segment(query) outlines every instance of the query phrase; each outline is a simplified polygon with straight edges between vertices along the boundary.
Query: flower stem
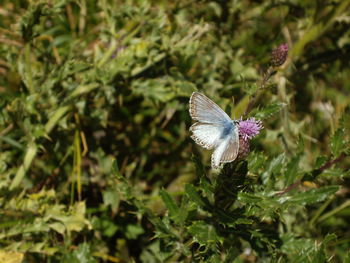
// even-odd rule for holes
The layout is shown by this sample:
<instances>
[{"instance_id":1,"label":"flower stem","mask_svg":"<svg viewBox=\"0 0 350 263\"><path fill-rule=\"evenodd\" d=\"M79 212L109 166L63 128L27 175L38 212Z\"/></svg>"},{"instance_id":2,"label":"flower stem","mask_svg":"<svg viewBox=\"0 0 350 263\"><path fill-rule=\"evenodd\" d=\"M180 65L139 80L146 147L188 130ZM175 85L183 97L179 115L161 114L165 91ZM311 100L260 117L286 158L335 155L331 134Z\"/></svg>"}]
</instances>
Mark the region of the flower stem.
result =
<instances>
[{"instance_id":1,"label":"flower stem","mask_svg":"<svg viewBox=\"0 0 350 263\"><path fill-rule=\"evenodd\" d=\"M276 71L274 69L272 66L269 66L269 67L263 75L260 81L259 87L256 93L254 94L253 95L249 102L245 111L244 116L245 118L250 113L257 101L260 97L265 86L270 77L274 75Z\"/></svg>"}]
</instances>

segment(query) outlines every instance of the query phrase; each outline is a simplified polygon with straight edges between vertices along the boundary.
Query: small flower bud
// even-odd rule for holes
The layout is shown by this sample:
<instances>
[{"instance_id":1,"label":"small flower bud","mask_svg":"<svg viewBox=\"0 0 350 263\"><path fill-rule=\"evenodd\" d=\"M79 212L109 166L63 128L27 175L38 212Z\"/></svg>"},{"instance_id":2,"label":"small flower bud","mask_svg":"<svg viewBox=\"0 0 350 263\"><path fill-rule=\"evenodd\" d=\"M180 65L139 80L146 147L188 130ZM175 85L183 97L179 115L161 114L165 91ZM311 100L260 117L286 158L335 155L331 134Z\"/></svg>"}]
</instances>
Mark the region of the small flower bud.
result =
<instances>
[{"instance_id":1,"label":"small flower bud","mask_svg":"<svg viewBox=\"0 0 350 263\"><path fill-rule=\"evenodd\" d=\"M285 42L284 44L282 44L278 47L272 51L271 56L271 65L274 67L278 67L284 64L288 55L288 46Z\"/></svg>"}]
</instances>

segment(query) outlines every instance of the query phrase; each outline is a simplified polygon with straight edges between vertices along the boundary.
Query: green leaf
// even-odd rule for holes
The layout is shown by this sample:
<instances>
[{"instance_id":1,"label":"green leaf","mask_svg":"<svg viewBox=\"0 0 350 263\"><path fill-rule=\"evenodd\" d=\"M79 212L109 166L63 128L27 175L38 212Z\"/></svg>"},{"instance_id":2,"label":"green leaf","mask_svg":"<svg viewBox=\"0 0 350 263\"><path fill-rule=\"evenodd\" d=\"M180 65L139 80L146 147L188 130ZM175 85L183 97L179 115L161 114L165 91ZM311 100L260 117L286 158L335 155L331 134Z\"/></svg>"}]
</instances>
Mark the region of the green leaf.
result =
<instances>
[{"instance_id":1,"label":"green leaf","mask_svg":"<svg viewBox=\"0 0 350 263\"><path fill-rule=\"evenodd\" d=\"M342 151L345 147L345 143L344 136L345 138L345 133L343 128L341 128L336 131L331 140L331 148L333 156L337 157L338 156L339 156Z\"/></svg>"},{"instance_id":2,"label":"green leaf","mask_svg":"<svg viewBox=\"0 0 350 263\"><path fill-rule=\"evenodd\" d=\"M331 234L327 234L324 238L322 242L322 245L326 245L325 246L329 244L331 242L337 239L337 235L333 233Z\"/></svg>"},{"instance_id":3,"label":"green leaf","mask_svg":"<svg viewBox=\"0 0 350 263\"><path fill-rule=\"evenodd\" d=\"M177 216L178 218L179 212L179 208L174 201L170 195L164 190L160 190L160 195L164 203L168 209L169 211L170 216L176 221Z\"/></svg>"},{"instance_id":4,"label":"green leaf","mask_svg":"<svg viewBox=\"0 0 350 263\"><path fill-rule=\"evenodd\" d=\"M235 222L235 224L245 224L250 225L254 223L254 220L246 218L245 218L241 217L243 218L238 218Z\"/></svg>"},{"instance_id":5,"label":"green leaf","mask_svg":"<svg viewBox=\"0 0 350 263\"><path fill-rule=\"evenodd\" d=\"M329 197L330 196L334 194L339 190L339 186L327 186L316 189L312 189L302 193L296 193L289 199L287 199L287 203L294 204L303 205L307 205L323 201Z\"/></svg>"},{"instance_id":6,"label":"green leaf","mask_svg":"<svg viewBox=\"0 0 350 263\"><path fill-rule=\"evenodd\" d=\"M162 77L164 78L151 79L145 80L141 79L139 80L135 80L132 84L134 94L140 95L152 101L158 102L167 102L173 100L177 96L190 96L193 92L197 90L194 84L185 80L179 80L169 77Z\"/></svg>"},{"instance_id":7,"label":"green leaf","mask_svg":"<svg viewBox=\"0 0 350 263\"><path fill-rule=\"evenodd\" d=\"M193 237L194 241L198 242L201 246L209 246L214 244L215 246L215 243L220 241L223 239L217 233L215 228L211 225L203 221L194 221L191 226L187 227L189 232Z\"/></svg>"},{"instance_id":8,"label":"green leaf","mask_svg":"<svg viewBox=\"0 0 350 263\"><path fill-rule=\"evenodd\" d=\"M324 214L316 220L320 221L319 222L329 218L341 211L345 209L350 206L350 200L348 200L346 201L340 205L335 207L335 208L328 212Z\"/></svg>"},{"instance_id":9,"label":"green leaf","mask_svg":"<svg viewBox=\"0 0 350 263\"><path fill-rule=\"evenodd\" d=\"M307 262L318 262L316 263L328 262L326 252L326 246L332 241L336 239L336 234L327 234L321 244L320 243L311 239L301 238L297 238L291 235L292 234L282 235L283 244L282 247L282 251L290 258L290 262L296 262L300 263Z\"/></svg>"},{"instance_id":10,"label":"green leaf","mask_svg":"<svg viewBox=\"0 0 350 263\"><path fill-rule=\"evenodd\" d=\"M45 216L45 218L50 219L50 218L54 219L58 221L64 225L66 231L69 233L73 231L80 232L83 228L88 227L86 228L91 229L91 224L85 217L85 202L78 202L70 209L69 213L64 213L64 211L62 211L62 206L58 205L51 207L50 208ZM55 228L56 231L62 231L62 229L58 227L57 229L57 225L50 225L50 227Z\"/></svg>"},{"instance_id":11,"label":"green leaf","mask_svg":"<svg viewBox=\"0 0 350 263\"><path fill-rule=\"evenodd\" d=\"M185 192L188 196L190 200L194 202L200 207L204 209L206 208L207 210L210 206L211 207L209 203L206 199L202 198L200 194L199 194L194 186L190 184L186 184L185 187Z\"/></svg>"},{"instance_id":12,"label":"green leaf","mask_svg":"<svg viewBox=\"0 0 350 263\"><path fill-rule=\"evenodd\" d=\"M11 190L19 186L19 185L23 179L26 173L30 167L36 155L38 148L37 150L37 145L34 143L30 143L26 152L23 163L18 169L16 174L10 186L10 188Z\"/></svg>"},{"instance_id":13,"label":"green leaf","mask_svg":"<svg viewBox=\"0 0 350 263\"><path fill-rule=\"evenodd\" d=\"M305 46L309 43L320 37L321 35L325 33L328 28L330 27L337 17L338 17L349 8L349 1L340 1L335 7L330 9L325 7L325 5L320 5L318 12L323 14L323 18L318 21L315 19L310 20L315 23L309 25L307 30L300 36L298 41L294 44L293 48L290 53L291 57L295 57L300 56L305 49ZM324 15L325 12L328 15ZM323 11L322 9L323 6Z\"/></svg>"},{"instance_id":14,"label":"green leaf","mask_svg":"<svg viewBox=\"0 0 350 263\"><path fill-rule=\"evenodd\" d=\"M285 158L285 154L281 154L279 155L270 161L269 165L266 170L261 176L264 183L265 184L270 181L271 181L273 175L277 176L276 175L280 174L282 168L284 163Z\"/></svg>"},{"instance_id":15,"label":"green leaf","mask_svg":"<svg viewBox=\"0 0 350 263\"><path fill-rule=\"evenodd\" d=\"M337 178L341 178L342 176L346 176L350 174L350 171L345 171L339 168L334 168L330 169L327 169L323 171L322 170L321 176L328 176Z\"/></svg>"},{"instance_id":16,"label":"green leaf","mask_svg":"<svg viewBox=\"0 0 350 263\"><path fill-rule=\"evenodd\" d=\"M138 236L144 233L144 230L141 225L135 224L129 224L127 226L125 234L128 239L137 239Z\"/></svg>"},{"instance_id":17,"label":"green leaf","mask_svg":"<svg viewBox=\"0 0 350 263\"><path fill-rule=\"evenodd\" d=\"M296 262L300 263L305 262L311 262L313 261L307 260L307 258L311 253L315 247L314 244L313 240L305 238L297 238L295 237L291 234L287 234L282 236L283 244L281 248L282 252L286 253L290 259L293 259L292 262Z\"/></svg>"},{"instance_id":18,"label":"green leaf","mask_svg":"<svg viewBox=\"0 0 350 263\"><path fill-rule=\"evenodd\" d=\"M90 248L90 244L86 243L82 243L71 253L65 254L61 261L64 263L97 263L97 261L92 255L91 249Z\"/></svg>"},{"instance_id":19,"label":"green leaf","mask_svg":"<svg viewBox=\"0 0 350 263\"><path fill-rule=\"evenodd\" d=\"M348 263L349 261L350 263L350 249L346 254L344 258L344 262Z\"/></svg>"},{"instance_id":20,"label":"green leaf","mask_svg":"<svg viewBox=\"0 0 350 263\"><path fill-rule=\"evenodd\" d=\"M293 183L298 179L299 171L299 162L301 157L302 156L298 155L294 157L293 157L291 161L288 163L287 168L285 174L285 184L288 185L292 184Z\"/></svg>"},{"instance_id":21,"label":"green leaf","mask_svg":"<svg viewBox=\"0 0 350 263\"><path fill-rule=\"evenodd\" d=\"M8 251L0 250L0 262L5 263L21 263L23 261L24 255L25 254L13 251Z\"/></svg>"},{"instance_id":22,"label":"green leaf","mask_svg":"<svg viewBox=\"0 0 350 263\"><path fill-rule=\"evenodd\" d=\"M240 192L237 199L238 200L244 203L253 204L259 203L263 201L263 198L250 193Z\"/></svg>"},{"instance_id":23,"label":"green leaf","mask_svg":"<svg viewBox=\"0 0 350 263\"><path fill-rule=\"evenodd\" d=\"M65 229L66 229L64 225L65 224L63 224L59 222L56 222L49 224L49 227L62 235L66 234L65 233Z\"/></svg>"},{"instance_id":24,"label":"green leaf","mask_svg":"<svg viewBox=\"0 0 350 263\"><path fill-rule=\"evenodd\" d=\"M104 191L103 192L103 202L106 206L110 206L114 214L115 213L116 213L118 209L119 205L120 199L119 193L113 189L109 189Z\"/></svg>"},{"instance_id":25,"label":"green leaf","mask_svg":"<svg viewBox=\"0 0 350 263\"><path fill-rule=\"evenodd\" d=\"M203 176L203 177L200 178L199 186L202 190L204 194L204 195L209 196L214 195L212 194L216 191L215 190L213 186L209 180L208 179L208 178Z\"/></svg>"},{"instance_id":26,"label":"green leaf","mask_svg":"<svg viewBox=\"0 0 350 263\"><path fill-rule=\"evenodd\" d=\"M7 136L1 136L0 134L0 140L4 141L5 142L14 147L19 148L17 149L23 150L24 148L21 144Z\"/></svg>"},{"instance_id":27,"label":"green leaf","mask_svg":"<svg viewBox=\"0 0 350 263\"><path fill-rule=\"evenodd\" d=\"M74 98L90 92L91 91L99 87L101 85L98 83L91 83L84 85L80 85L74 89L74 90L69 96L69 98Z\"/></svg>"},{"instance_id":28,"label":"green leaf","mask_svg":"<svg viewBox=\"0 0 350 263\"><path fill-rule=\"evenodd\" d=\"M186 220L190 212L190 206L191 206L189 201L189 197L187 195L183 195L182 198L180 207L178 215L179 221L179 223L183 224Z\"/></svg>"},{"instance_id":29,"label":"green leaf","mask_svg":"<svg viewBox=\"0 0 350 263\"><path fill-rule=\"evenodd\" d=\"M238 259L237 261L235 260L241 253L239 249L233 245L232 246L232 247L228 249L226 257L224 262L226 263L231 262L235 263L242 262Z\"/></svg>"},{"instance_id":30,"label":"green leaf","mask_svg":"<svg viewBox=\"0 0 350 263\"><path fill-rule=\"evenodd\" d=\"M51 131L62 117L69 111L71 107L69 106L63 106L59 108L58 108L52 115L49 119L50 120L46 123L45 128L46 133L50 133Z\"/></svg>"},{"instance_id":31,"label":"green leaf","mask_svg":"<svg viewBox=\"0 0 350 263\"><path fill-rule=\"evenodd\" d=\"M116 232L118 230L118 226L109 218L99 217L94 217L92 220L93 229L97 231L98 231L102 232L104 236L108 237L112 237Z\"/></svg>"},{"instance_id":32,"label":"green leaf","mask_svg":"<svg viewBox=\"0 0 350 263\"><path fill-rule=\"evenodd\" d=\"M287 104L279 102L274 102L265 107L261 109L254 110L251 114L254 117L261 120L265 119L270 117L281 110L281 109L287 105Z\"/></svg>"},{"instance_id":33,"label":"green leaf","mask_svg":"<svg viewBox=\"0 0 350 263\"><path fill-rule=\"evenodd\" d=\"M266 162L267 162L267 158L263 153L254 151L255 152L251 152L248 157L248 170L253 173L259 173L259 172L264 170Z\"/></svg>"},{"instance_id":34,"label":"green leaf","mask_svg":"<svg viewBox=\"0 0 350 263\"><path fill-rule=\"evenodd\" d=\"M323 165L325 164L328 159L326 156L319 156L318 158L317 156L316 162L314 168L314 169L318 169Z\"/></svg>"}]
</instances>

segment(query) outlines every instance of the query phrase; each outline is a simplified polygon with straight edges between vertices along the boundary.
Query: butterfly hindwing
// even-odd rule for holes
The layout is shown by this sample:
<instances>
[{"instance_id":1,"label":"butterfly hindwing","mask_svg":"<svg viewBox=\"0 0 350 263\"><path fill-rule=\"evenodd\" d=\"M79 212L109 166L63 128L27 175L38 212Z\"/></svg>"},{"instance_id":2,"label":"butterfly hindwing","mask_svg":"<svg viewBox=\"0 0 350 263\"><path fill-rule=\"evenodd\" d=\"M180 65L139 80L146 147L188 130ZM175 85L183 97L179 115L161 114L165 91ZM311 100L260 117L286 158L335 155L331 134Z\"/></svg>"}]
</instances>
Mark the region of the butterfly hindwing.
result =
<instances>
[{"instance_id":1,"label":"butterfly hindwing","mask_svg":"<svg viewBox=\"0 0 350 263\"><path fill-rule=\"evenodd\" d=\"M219 143L221 134L222 134L222 129L223 128L218 125L206 123L196 122L190 127L190 131L192 132L191 138L198 144L204 148L209 149L213 149Z\"/></svg>"},{"instance_id":2,"label":"butterfly hindwing","mask_svg":"<svg viewBox=\"0 0 350 263\"><path fill-rule=\"evenodd\" d=\"M221 140L217 147L215 149L212 155L211 162L213 168L217 168L219 167L221 163L225 163L234 161L237 157L239 149L239 145L238 128L235 126L231 134L226 136L223 140Z\"/></svg>"},{"instance_id":3,"label":"butterfly hindwing","mask_svg":"<svg viewBox=\"0 0 350 263\"><path fill-rule=\"evenodd\" d=\"M231 134L230 133L229 138L227 146L220 159L221 164L222 163L231 162L236 159L239 151L239 139L238 128L235 124Z\"/></svg>"}]
</instances>

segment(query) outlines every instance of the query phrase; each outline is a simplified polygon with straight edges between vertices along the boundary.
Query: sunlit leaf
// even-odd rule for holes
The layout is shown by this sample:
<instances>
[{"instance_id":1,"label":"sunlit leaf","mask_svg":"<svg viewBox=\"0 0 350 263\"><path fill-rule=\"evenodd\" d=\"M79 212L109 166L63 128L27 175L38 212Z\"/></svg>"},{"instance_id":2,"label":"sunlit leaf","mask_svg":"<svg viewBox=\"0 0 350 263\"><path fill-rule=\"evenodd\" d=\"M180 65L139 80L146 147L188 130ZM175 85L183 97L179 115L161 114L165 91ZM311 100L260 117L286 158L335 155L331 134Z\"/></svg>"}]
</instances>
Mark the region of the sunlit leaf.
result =
<instances>
[{"instance_id":1,"label":"sunlit leaf","mask_svg":"<svg viewBox=\"0 0 350 263\"><path fill-rule=\"evenodd\" d=\"M16 252L12 251L8 251L0 250L0 262L5 263L21 263L23 261L24 255L23 253Z\"/></svg>"}]
</instances>

